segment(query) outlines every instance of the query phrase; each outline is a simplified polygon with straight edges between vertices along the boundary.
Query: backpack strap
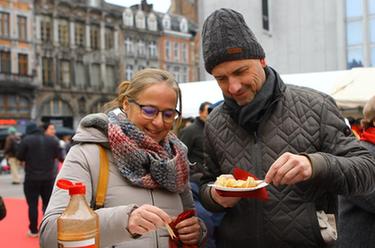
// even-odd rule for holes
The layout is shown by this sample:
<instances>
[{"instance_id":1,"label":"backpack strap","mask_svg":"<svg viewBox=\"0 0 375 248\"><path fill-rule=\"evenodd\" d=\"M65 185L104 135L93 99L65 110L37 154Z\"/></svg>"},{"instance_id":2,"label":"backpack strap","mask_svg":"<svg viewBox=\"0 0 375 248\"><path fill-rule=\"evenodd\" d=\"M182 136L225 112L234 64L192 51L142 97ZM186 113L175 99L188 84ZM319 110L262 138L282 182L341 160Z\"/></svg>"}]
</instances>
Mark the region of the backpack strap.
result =
<instances>
[{"instance_id":1,"label":"backpack strap","mask_svg":"<svg viewBox=\"0 0 375 248\"><path fill-rule=\"evenodd\" d=\"M108 156L104 148L100 145L98 145L100 162L99 175L96 193L95 200L94 209L98 209L103 207L107 190L109 173L109 161Z\"/></svg>"}]
</instances>

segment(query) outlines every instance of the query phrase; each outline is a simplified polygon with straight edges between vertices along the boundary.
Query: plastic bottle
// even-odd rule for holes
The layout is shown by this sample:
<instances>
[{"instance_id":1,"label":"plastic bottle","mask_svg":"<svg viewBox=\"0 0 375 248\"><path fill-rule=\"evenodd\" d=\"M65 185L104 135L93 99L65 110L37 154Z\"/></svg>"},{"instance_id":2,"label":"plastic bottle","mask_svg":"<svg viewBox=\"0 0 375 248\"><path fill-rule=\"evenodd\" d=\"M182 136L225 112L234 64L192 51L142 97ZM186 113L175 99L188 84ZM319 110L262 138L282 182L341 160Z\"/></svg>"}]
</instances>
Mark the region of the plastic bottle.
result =
<instances>
[{"instance_id":1,"label":"plastic bottle","mask_svg":"<svg viewBox=\"0 0 375 248\"><path fill-rule=\"evenodd\" d=\"M71 247L78 248L95 248L99 247L99 221L98 216L89 206L85 198L86 186L81 183L73 183L70 181L64 179L60 179L57 183L58 188L69 190L70 197L70 201L62 215L58 218L57 223L58 248L67 248Z\"/></svg>"}]
</instances>

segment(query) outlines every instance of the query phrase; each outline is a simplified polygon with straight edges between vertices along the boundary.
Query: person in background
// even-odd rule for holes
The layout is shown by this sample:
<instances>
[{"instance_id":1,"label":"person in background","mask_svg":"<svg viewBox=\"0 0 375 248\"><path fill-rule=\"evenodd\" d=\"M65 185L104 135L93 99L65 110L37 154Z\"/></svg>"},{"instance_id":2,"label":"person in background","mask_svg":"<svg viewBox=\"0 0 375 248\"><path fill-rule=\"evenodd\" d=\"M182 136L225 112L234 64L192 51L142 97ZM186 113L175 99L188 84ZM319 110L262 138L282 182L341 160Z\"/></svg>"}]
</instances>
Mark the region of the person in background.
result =
<instances>
[{"instance_id":1,"label":"person in background","mask_svg":"<svg viewBox=\"0 0 375 248\"><path fill-rule=\"evenodd\" d=\"M56 136L56 129L54 124L47 122L46 122L42 124L42 127L44 131L44 134L52 137L56 137L58 139Z\"/></svg>"},{"instance_id":2,"label":"person in background","mask_svg":"<svg viewBox=\"0 0 375 248\"><path fill-rule=\"evenodd\" d=\"M63 178L76 182L83 182L86 186L86 200L91 203L94 194L91 189L97 189L99 167L99 146L105 147L109 160L109 173L106 197L104 207L95 211L99 215L100 231L100 247L168 247L169 237L164 226L184 210L194 209L194 203L188 181L188 169L187 148L171 131L174 124L180 118L180 111L176 109L177 101L181 102L180 91L177 83L171 74L165 71L156 69L144 69L136 73L131 81L125 81L120 84L118 97L108 104L106 113L92 114L85 117L81 122L73 138L75 145L70 149L58 178ZM41 225L41 247L57 247L57 231L56 220L61 214L69 202L69 196L65 191L55 187L52 196L51 200ZM177 234L183 245L198 245L202 243L205 237L205 230L204 223L195 216L183 220L176 225Z\"/></svg>"},{"instance_id":3,"label":"person in background","mask_svg":"<svg viewBox=\"0 0 375 248\"><path fill-rule=\"evenodd\" d=\"M23 188L28 206L29 228L28 235L31 237L37 237L39 232L38 227L38 205L39 195L42 199L42 208L44 212L49 202L55 180L57 173L57 167L55 163L56 158L62 162L63 158L57 141L55 138L43 134L41 128L40 130L35 123L31 122L26 125L26 133L19 146L16 156L19 160L24 162L25 172L24 186Z\"/></svg>"},{"instance_id":4,"label":"person in background","mask_svg":"<svg viewBox=\"0 0 375 248\"><path fill-rule=\"evenodd\" d=\"M0 196L0 221L4 219L5 218L7 214L7 210L6 207L5 202L1 195Z\"/></svg>"},{"instance_id":5,"label":"person in background","mask_svg":"<svg viewBox=\"0 0 375 248\"><path fill-rule=\"evenodd\" d=\"M21 139L19 135L17 135L17 131L15 127L9 127L8 130L8 135L6 138L4 148L4 153L10 167L11 174L12 180L12 184L20 184L21 181L19 172L20 170L20 162L16 157L16 153Z\"/></svg>"},{"instance_id":6,"label":"person in background","mask_svg":"<svg viewBox=\"0 0 375 248\"><path fill-rule=\"evenodd\" d=\"M72 135L63 135L61 140L62 140L64 144L63 146L65 155L66 154L67 154L72 146L73 145L72 140Z\"/></svg>"},{"instance_id":7,"label":"person in background","mask_svg":"<svg viewBox=\"0 0 375 248\"><path fill-rule=\"evenodd\" d=\"M339 207L338 230L339 233L338 238L338 243L336 247L343 248L359 248L372 247L375 243L375 192L358 196L344 197L339 197ZM362 146L366 147L375 159L375 96L373 96L366 104L363 110L363 115L364 117L361 122L363 131L360 138Z\"/></svg>"},{"instance_id":8,"label":"person in background","mask_svg":"<svg viewBox=\"0 0 375 248\"><path fill-rule=\"evenodd\" d=\"M57 137L56 133L56 129L55 125L49 122L43 122L41 126L44 132L44 135L54 138L58 143L59 145L61 155L60 156L64 158L65 158L66 154L65 146L65 142ZM58 173L61 170L62 164L63 161L55 160L55 163L58 169Z\"/></svg>"},{"instance_id":9,"label":"person in background","mask_svg":"<svg viewBox=\"0 0 375 248\"><path fill-rule=\"evenodd\" d=\"M202 49L206 71L213 75L224 95L224 103L214 108L207 118L205 129L205 147L207 155L206 163L209 173L201 178L200 198L203 205L210 211L226 211L217 233L218 247L325 247L332 244L336 238L334 230L326 220L326 213L337 213L337 195L348 195L363 194L373 191L375 184L375 162L367 150L359 145L336 105L332 97L312 89L284 84L278 73L266 63L264 50L244 20L242 14L230 9L220 9L215 11L206 18L202 30ZM227 197L219 195L215 188L207 186L222 174L231 174L235 166L247 171L269 184L266 189L268 193L268 200L262 201L256 198Z\"/></svg>"},{"instance_id":10,"label":"person in background","mask_svg":"<svg viewBox=\"0 0 375 248\"><path fill-rule=\"evenodd\" d=\"M204 102L200 104L199 111L199 116L195 118L192 124L182 129L179 136L180 140L188 147L188 156L189 160L192 164L190 168L190 181L196 183L194 184L199 184L200 178L205 170L204 165L204 136L203 134L205 122L208 115L208 108L211 103L209 102Z\"/></svg>"},{"instance_id":11,"label":"person in background","mask_svg":"<svg viewBox=\"0 0 375 248\"><path fill-rule=\"evenodd\" d=\"M190 181L192 189L195 204L199 217L204 220L207 228L208 233L206 245L207 248L212 248L216 247L214 238L215 228L219 223L222 215L219 213L212 213L208 211L201 205L199 197L199 190L200 178L202 177L206 170L204 163L204 130L205 122L207 118L208 114L208 109L211 103L206 101L200 104L199 111L199 116L195 118L193 123L181 130L179 138L188 148L188 157L190 162L192 163L190 167Z\"/></svg>"}]
</instances>

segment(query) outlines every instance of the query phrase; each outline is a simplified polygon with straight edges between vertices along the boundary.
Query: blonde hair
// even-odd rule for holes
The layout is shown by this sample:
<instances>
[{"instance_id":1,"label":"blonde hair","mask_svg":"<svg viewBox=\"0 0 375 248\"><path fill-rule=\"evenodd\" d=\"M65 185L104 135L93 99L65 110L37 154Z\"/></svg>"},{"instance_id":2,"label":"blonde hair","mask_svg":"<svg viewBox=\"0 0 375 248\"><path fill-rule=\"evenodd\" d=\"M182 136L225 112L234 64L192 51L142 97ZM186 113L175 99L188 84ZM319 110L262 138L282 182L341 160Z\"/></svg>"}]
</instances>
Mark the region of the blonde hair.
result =
<instances>
[{"instance_id":1,"label":"blonde hair","mask_svg":"<svg viewBox=\"0 0 375 248\"><path fill-rule=\"evenodd\" d=\"M164 82L173 89L176 93L176 106L179 101L179 112L181 113L182 106L181 92L178 84L172 74L166 71L159 69L148 68L139 71L136 73L131 81L124 81L120 83L117 89L118 93L117 97L113 100L109 102L104 105L104 112L108 112L116 108L122 108L123 103L126 98L135 99L146 89L151 86L159 83Z\"/></svg>"}]
</instances>

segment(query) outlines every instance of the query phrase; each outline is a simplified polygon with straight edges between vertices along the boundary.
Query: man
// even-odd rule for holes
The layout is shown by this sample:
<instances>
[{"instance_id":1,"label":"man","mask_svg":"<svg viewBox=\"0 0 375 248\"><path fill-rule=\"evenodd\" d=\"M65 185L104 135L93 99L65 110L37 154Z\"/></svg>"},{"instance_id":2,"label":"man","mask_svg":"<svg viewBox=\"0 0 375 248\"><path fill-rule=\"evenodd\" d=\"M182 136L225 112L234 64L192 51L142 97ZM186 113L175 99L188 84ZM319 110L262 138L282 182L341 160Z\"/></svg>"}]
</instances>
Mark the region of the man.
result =
<instances>
[{"instance_id":1,"label":"man","mask_svg":"<svg viewBox=\"0 0 375 248\"><path fill-rule=\"evenodd\" d=\"M345 197L339 197L339 208L338 229L340 233L338 237L338 243L337 247L343 248L364 247L370 247L374 246L375 242L375 192L359 196ZM375 95L364 105L363 114L364 117L361 122L362 123L363 131L360 138L361 144L369 150L371 154L375 157Z\"/></svg>"},{"instance_id":2,"label":"man","mask_svg":"<svg viewBox=\"0 0 375 248\"><path fill-rule=\"evenodd\" d=\"M188 147L188 158L192 165L190 169L190 180L196 183L199 183L200 178L203 174L204 168L204 138L203 134L205 122L207 118L208 114L208 107L212 104L208 102L204 102L200 104L199 111L199 116L195 118L193 123L181 130L180 136L180 140Z\"/></svg>"},{"instance_id":3,"label":"man","mask_svg":"<svg viewBox=\"0 0 375 248\"><path fill-rule=\"evenodd\" d=\"M9 127L8 130L8 135L6 138L4 148L4 153L10 167L12 180L12 184L20 184L20 177L19 173L20 167L20 162L16 157L16 153L18 148L19 142L20 144L21 139L17 134L17 129L13 127Z\"/></svg>"},{"instance_id":4,"label":"man","mask_svg":"<svg viewBox=\"0 0 375 248\"><path fill-rule=\"evenodd\" d=\"M351 133L332 98L327 95L307 88L285 85L277 72L266 64L264 51L240 14L230 9L221 9L212 13L205 21L202 31L202 47L206 70L215 77L224 95L224 103L213 110L206 121L205 132L208 174L201 179L200 196L203 204L209 211L225 211L226 213L218 229L218 247L325 247L330 240L325 231L330 230L322 217L318 222L318 212L335 213L338 194L348 195L370 192L375 186L375 163L368 151L362 148ZM252 198L228 197L220 196L214 188L206 184L213 181L221 174L231 173L235 165L244 169L270 184L266 187L270 198L265 202Z\"/></svg>"},{"instance_id":5,"label":"man","mask_svg":"<svg viewBox=\"0 0 375 248\"><path fill-rule=\"evenodd\" d=\"M201 205L199 197L199 187L200 179L206 171L204 164L204 135L203 133L205 124L208 114L208 109L211 103L206 101L200 104L199 111L199 116L195 118L193 123L181 130L180 136L180 140L188 147L188 158L191 163L190 170L190 181L194 199L196 210L197 208L198 216L205 222L207 229L208 233L207 237L206 248L212 248L216 247L215 243L214 234L215 227L218 225L222 217L222 214L214 214L208 211Z\"/></svg>"},{"instance_id":6,"label":"man","mask_svg":"<svg viewBox=\"0 0 375 248\"><path fill-rule=\"evenodd\" d=\"M41 130L37 127L35 123L29 123L26 127L26 135L22 140L17 153L17 158L20 160L25 162L25 170L24 191L28 206L29 226L29 230L28 235L31 237L38 237L38 199L41 195L43 206L43 212L44 212L48 204L52 191L57 172L57 167L55 163L55 159L63 160L62 154L58 142L54 137L43 134Z\"/></svg>"}]
</instances>

